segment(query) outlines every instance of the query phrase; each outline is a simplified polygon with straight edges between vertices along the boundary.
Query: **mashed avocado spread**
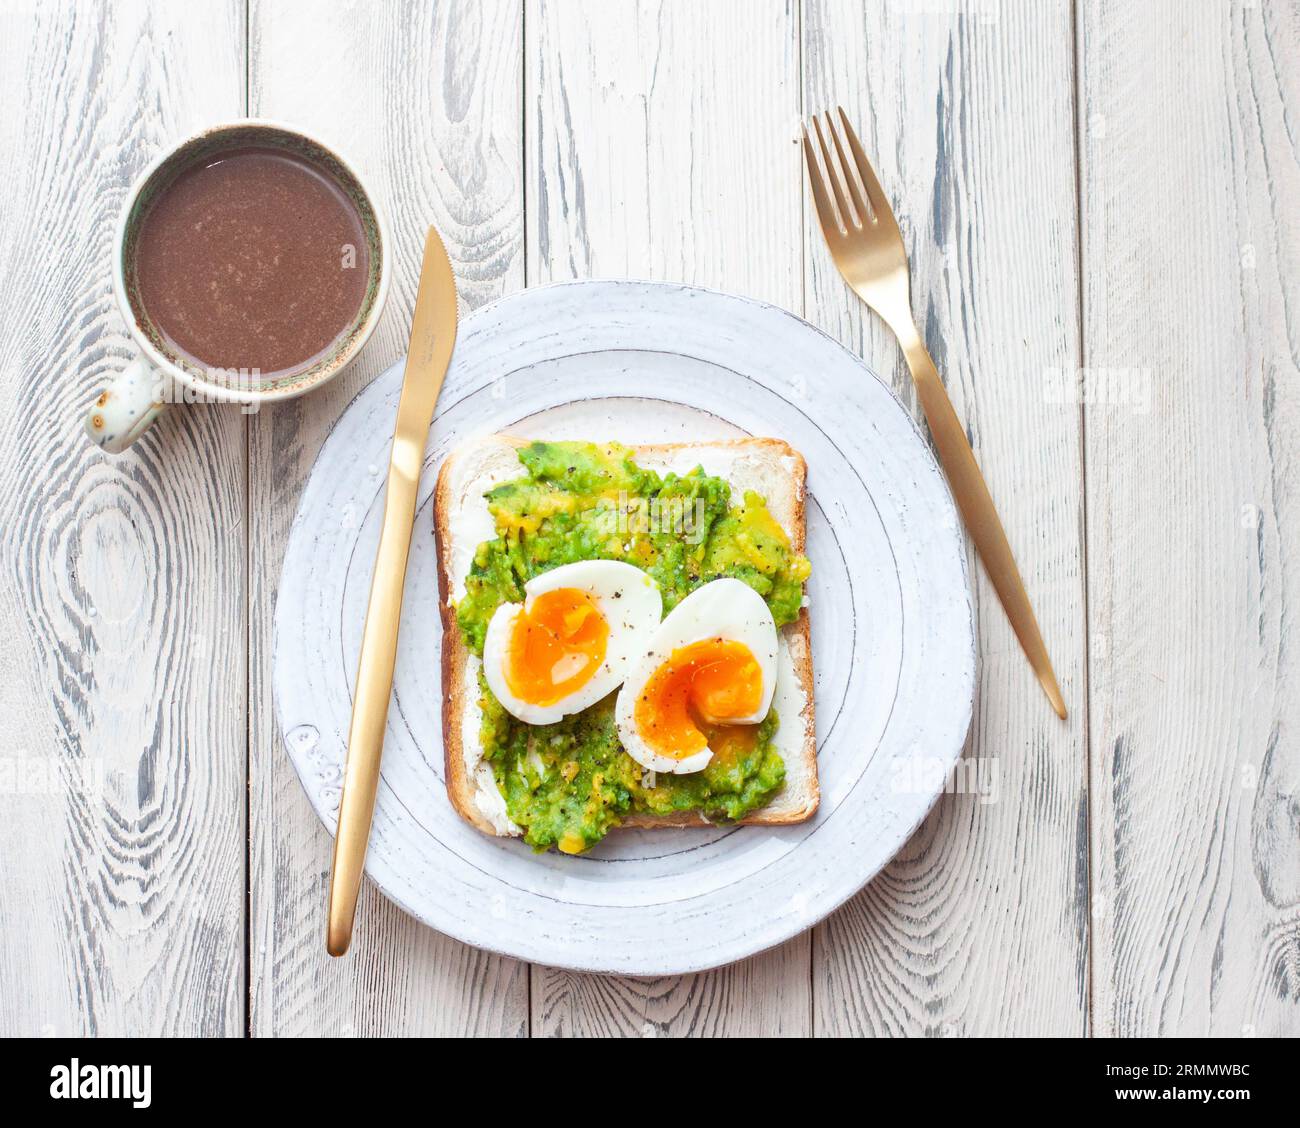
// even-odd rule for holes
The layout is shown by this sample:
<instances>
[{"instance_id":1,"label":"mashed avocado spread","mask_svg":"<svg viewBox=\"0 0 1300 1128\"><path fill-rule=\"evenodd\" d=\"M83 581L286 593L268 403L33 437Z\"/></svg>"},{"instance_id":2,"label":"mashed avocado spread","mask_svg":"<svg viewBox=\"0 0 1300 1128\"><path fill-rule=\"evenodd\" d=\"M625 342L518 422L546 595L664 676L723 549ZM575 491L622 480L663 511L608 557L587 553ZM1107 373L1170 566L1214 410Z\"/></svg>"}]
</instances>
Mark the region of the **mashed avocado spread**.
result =
<instances>
[{"instance_id":1,"label":"mashed avocado spread","mask_svg":"<svg viewBox=\"0 0 1300 1128\"><path fill-rule=\"evenodd\" d=\"M522 602L526 581L558 565L589 559L622 560L644 569L660 586L666 615L691 590L725 575L745 581L767 601L778 628L797 618L810 562L795 552L761 496L748 491L737 504L725 479L709 476L699 467L684 475L660 475L636 466L623 446L567 442L534 442L518 451L525 473L485 494L498 536L478 546L456 615L468 648L481 658L488 621L501 602ZM534 848L577 853L590 847L630 814L696 811L713 820L735 820L768 802L783 783L786 768L772 741L779 722L774 709L759 726L727 729L709 742L715 756L702 772L679 776L648 773L621 748L614 720L614 695L550 726L528 725L511 716L494 697L480 673L481 744L511 817Z\"/></svg>"}]
</instances>

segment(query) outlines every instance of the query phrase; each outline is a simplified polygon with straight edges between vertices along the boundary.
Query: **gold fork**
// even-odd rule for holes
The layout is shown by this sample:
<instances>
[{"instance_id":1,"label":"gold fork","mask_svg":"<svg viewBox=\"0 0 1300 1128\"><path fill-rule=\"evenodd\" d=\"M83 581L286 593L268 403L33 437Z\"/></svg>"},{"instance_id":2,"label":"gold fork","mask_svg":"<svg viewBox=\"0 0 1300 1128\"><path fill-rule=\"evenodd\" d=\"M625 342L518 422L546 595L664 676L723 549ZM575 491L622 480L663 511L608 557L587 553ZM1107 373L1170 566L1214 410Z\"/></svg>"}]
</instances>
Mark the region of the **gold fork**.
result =
<instances>
[{"instance_id":1,"label":"gold fork","mask_svg":"<svg viewBox=\"0 0 1300 1128\"><path fill-rule=\"evenodd\" d=\"M941 462L965 522L1008 617L1032 667L1058 716L1066 718L1066 707L1005 532L961 424L915 324L911 307L908 261L896 219L844 110L837 106L852 163L829 112L823 116L834 147L833 154L816 115L812 120L826 171L822 174L807 129L803 128L803 148L819 220L833 260L847 283L890 327L903 350ZM861 188L852 173L859 173Z\"/></svg>"}]
</instances>

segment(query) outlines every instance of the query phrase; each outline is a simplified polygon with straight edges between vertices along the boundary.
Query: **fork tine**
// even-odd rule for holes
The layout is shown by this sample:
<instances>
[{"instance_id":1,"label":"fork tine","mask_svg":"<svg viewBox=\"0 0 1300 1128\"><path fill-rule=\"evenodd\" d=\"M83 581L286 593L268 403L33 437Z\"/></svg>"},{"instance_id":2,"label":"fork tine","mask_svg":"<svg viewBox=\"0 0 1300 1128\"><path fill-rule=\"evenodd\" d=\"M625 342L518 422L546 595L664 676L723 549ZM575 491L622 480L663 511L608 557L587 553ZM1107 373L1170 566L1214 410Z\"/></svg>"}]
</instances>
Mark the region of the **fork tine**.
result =
<instances>
[{"instance_id":1,"label":"fork tine","mask_svg":"<svg viewBox=\"0 0 1300 1128\"><path fill-rule=\"evenodd\" d=\"M871 216L852 171L853 166L848 159L841 142L838 130L835 126L831 116L828 111L825 115L827 130L831 135L839 160L839 166L853 202L855 211L861 226L871 221Z\"/></svg>"},{"instance_id":2,"label":"fork tine","mask_svg":"<svg viewBox=\"0 0 1300 1128\"><path fill-rule=\"evenodd\" d=\"M860 226L858 219L850 209L848 201L840 181L839 171L824 136L820 120L814 115L813 124L823 158L826 171L826 177L830 182L842 221L842 227L846 230Z\"/></svg>"},{"instance_id":3,"label":"fork tine","mask_svg":"<svg viewBox=\"0 0 1300 1128\"><path fill-rule=\"evenodd\" d=\"M810 184L822 228L825 235L829 240L833 233L840 235L844 233L827 191L818 166L806 127L801 127L803 136L803 149L808 170Z\"/></svg>"},{"instance_id":4,"label":"fork tine","mask_svg":"<svg viewBox=\"0 0 1300 1128\"><path fill-rule=\"evenodd\" d=\"M843 108L837 106L856 165L877 220L885 221L897 229L897 224L891 207L857 136Z\"/></svg>"}]
</instances>

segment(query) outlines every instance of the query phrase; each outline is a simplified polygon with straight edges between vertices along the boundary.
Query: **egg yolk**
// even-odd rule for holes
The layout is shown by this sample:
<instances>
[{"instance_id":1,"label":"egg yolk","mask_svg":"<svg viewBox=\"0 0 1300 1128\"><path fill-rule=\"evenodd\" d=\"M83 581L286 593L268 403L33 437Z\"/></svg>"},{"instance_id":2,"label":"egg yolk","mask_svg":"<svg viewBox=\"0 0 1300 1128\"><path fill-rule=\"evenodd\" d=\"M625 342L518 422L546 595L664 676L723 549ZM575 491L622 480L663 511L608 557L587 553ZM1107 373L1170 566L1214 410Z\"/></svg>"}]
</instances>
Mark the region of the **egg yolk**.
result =
<instances>
[{"instance_id":1,"label":"egg yolk","mask_svg":"<svg viewBox=\"0 0 1300 1128\"><path fill-rule=\"evenodd\" d=\"M736 641L710 638L674 650L648 679L635 706L635 720L638 732L656 751L679 760L709 747L709 735L717 726L737 723L732 719L752 716L761 706L763 688L761 667L748 647Z\"/></svg>"},{"instance_id":2,"label":"egg yolk","mask_svg":"<svg viewBox=\"0 0 1300 1128\"><path fill-rule=\"evenodd\" d=\"M605 659L609 627L594 599L584 590L573 588L558 588L540 594L515 619L509 643L505 674L507 684L514 695L527 703L544 706L553 704L582 688L596 673Z\"/></svg>"}]
</instances>

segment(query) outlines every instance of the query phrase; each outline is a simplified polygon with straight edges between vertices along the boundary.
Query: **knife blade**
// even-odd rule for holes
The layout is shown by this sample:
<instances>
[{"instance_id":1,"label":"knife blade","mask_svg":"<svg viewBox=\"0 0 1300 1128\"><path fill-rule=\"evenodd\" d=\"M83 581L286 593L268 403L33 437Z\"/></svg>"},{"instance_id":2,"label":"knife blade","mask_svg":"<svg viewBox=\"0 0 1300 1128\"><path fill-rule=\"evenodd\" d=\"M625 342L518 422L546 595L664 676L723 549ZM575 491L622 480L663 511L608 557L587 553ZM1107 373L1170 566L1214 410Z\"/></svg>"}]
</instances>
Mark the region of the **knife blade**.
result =
<instances>
[{"instance_id":1,"label":"knife blade","mask_svg":"<svg viewBox=\"0 0 1300 1128\"><path fill-rule=\"evenodd\" d=\"M430 227L426 240L390 460L380 541L375 563L359 659L331 874L327 924L327 950L331 956L343 956L350 944L378 784L384 734L391 692L405 579L425 447L437 400L452 356L457 328L457 297L451 263L436 229Z\"/></svg>"}]
</instances>

